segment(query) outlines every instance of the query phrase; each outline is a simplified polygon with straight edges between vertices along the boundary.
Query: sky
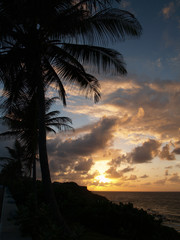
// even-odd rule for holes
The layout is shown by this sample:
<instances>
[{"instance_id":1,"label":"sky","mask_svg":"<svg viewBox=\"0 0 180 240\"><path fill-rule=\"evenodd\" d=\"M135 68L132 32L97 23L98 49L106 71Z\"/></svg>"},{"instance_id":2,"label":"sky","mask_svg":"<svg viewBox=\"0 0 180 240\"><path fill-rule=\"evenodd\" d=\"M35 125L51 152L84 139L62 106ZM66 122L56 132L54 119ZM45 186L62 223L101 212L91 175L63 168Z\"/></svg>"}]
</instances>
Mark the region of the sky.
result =
<instances>
[{"instance_id":1,"label":"sky","mask_svg":"<svg viewBox=\"0 0 180 240\"><path fill-rule=\"evenodd\" d=\"M100 75L93 73L100 81L101 89L101 101L95 105L91 99L87 99L75 88L67 89L68 93L67 107L63 108L61 103L57 102L54 108L61 111L61 116L66 116L72 119L75 131L48 135L48 154L52 180L61 182L72 181L87 187L92 191L180 191L180 110L179 106L180 100L180 0L158 0L154 1L136 0L123 0L117 7L127 10L135 15L143 27L143 35L137 39L128 39L124 42L118 42L108 45L123 54L128 72L127 76L113 76L109 74ZM54 95L53 89L49 93L50 97ZM7 143L3 142L1 148Z\"/></svg>"}]
</instances>

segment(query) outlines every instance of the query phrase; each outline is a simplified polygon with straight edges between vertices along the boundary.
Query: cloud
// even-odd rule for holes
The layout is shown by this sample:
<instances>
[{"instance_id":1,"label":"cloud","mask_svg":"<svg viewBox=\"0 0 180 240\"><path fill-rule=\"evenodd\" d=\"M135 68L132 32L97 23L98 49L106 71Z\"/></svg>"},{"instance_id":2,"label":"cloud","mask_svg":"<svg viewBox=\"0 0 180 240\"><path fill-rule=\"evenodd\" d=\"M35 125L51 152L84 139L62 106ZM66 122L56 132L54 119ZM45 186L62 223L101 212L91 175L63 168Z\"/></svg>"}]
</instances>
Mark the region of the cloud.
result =
<instances>
[{"instance_id":1,"label":"cloud","mask_svg":"<svg viewBox=\"0 0 180 240\"><path fill-rule=\"evenodd\" d=\"M121 170L122 173L126 173L134 170L135 169L129 166Z\"/></svg>"},{"instance_id":2,"label":"cloud","mask_svg":"<svg viewBox=\"0 0 180 240\"><path fill-rule=\"evenodd\" d=\"M139 87L126 89L118 88L112 93L108 95L104 101L104 103L107 103L115 106L125 110L125 109L129 111L134 112L141 107L146 112L147 107L149 109L147 110L154 109L158 109L163 107L169 103L169 96L167 96L163 93L158 92L149 85L147 83L139 82Z\"/></svg>"},{"instance_id":3,"label":"cloud","mask_svg":"<svg viewBox=\"0 0 180 240\"><path fill-rule=\"evenodd\" d=\"M177 55L168 59L168 60L170 64L175 66L179 66L180 62L180 53L177 54Z\"/></svg>"},{"instance_id":4,"label":"cloud","mask_svg":"<svg viewBox=\"0 0 180 240\"><path fill-rule=\"evenodd\" d=\"M172 166L169 166L165 167L165 169L172 169L174 167Z\"/></svg>"},{"instance_id":5,"label":"cloud","mask_svg":"<svg viewBox=\"0 0 180 240\"><path fill-rule=\"evenodd\" d=\"M121 163L122 162L126 161L126 155L125 154L118 156L119 157L112 159L109 163L108 161L108 165L115 167L119 167Z\"/></svg>"},{"instance_id":6,"label":"cloud","mask_svg":"<svg viewBox=\"0 0 180 240\"><path fill-rule=\"evenodd\" d=\"M155 157L158 155L160 144L161 146L160 142L157 141L152 139L147 140L149 141L144 142L142 146L139 146L135 148L134 149L129 155L129 159L131 163L142 163L149 162Z\"/></svg>"},{"instance_id":7,"label":"cloud","mask_svg":"<svg viewBox=\"0 0 180 240\"><path fill-rule=\"evenodd\" d=\"M174 155L175 154L178 154L179 156L180 152L180 147L176 148L173 150Z\"/></svg>"},{"instance_id":8,"label":"cloud","mask_svg":"<svg viewBox=\"0 0 180 240\"><path fill-rule=\"evenodd\" d=\"M106 172L105 171L107 177L110 178L118 178L123 177L124 173L126 173L130 172L134 170L135 169L129 166L120 170L117 170L116 165L115 163L115 165L110 167ZM112 163L110 164L112 165Z\"/></svg>"},{"instance_id":9,"label":"cloud","mask_svg":"<svg viewBox=\"0 0 180 240\"><path fill-rule=\"evenodd\" d=\"M145 175L140 176L140 178L148 178L148 175L144 174Z\"/></svg>"},{"instance_id":10,"label":"cloud","mask_svg":"<svg viewBox=\"0 0 180 240\"><path fill-rule=\"evenodd\" d=\"M136 180L137 178L137 176L136 175L132 175L126 180Z\"/></svg>"},{"instance_id":11,"label":"cloud","mask_svg":"<svg viewBox=\"0 0 180 240\"><path fill-rule=\"evenodd\" d=\"M106 177L111 178L119 178L123 176L123 173L121 171L117 171L116 168L112 167L111 167L104 173L106 173Z\"/></svg>"},{"instance_id":12,"label":"cloud","mask_svg":"<svg viewBox=\"0 0 180 240\"><path fill-rule=\"evenodd\" d=\"M158 184L163 185L166 183L167 179L162 179L155 181L154 184L157 184L160 185Z\"/></svg>"},{"instance_id":13,"label":"cloud","mask_svg":"<svg viewBox=\"0 0 180 240\"><path fill-rule=\"evenodd\" d=\"M99 121L95 124L91 130L91 132L84 135L83 136L81 135L75 139L69 139L63 142L59 141L58 137L54 139L49 141L48 144L50 153L52 153L56 151L56 153L61 153L62 156L68 155L68 157L71 156L87 156L104 148L111 145L111 141L113 137L113 128L115 127L117 120L116 118L105 118L105 117Z\"/></svg>"},{"instance_id":14,"label":"cloud","mask_svg":"<svg viewBox=\"0 0 180 240\"><path fill-rule=\"evenodd\" d=\"M169 174L168 170L165 171L165 176L168 176Z\"/></svg>"},{"instance_id":15,"label":"cloud","mask_svg":"<svg viewBox=\"0 0 180 240\"><path fill-rule=\"evenodd\" d=\"M160 146L161 148L161 142L158 141L153 139L150 139L146 141L140 146L136 147L129 153L127 153L126 158L130 163L144 163L149 162L157 156L158 157L163 160L176 160L175 155L176 151L174 149L170 154L170 145L168 144L164 145L161 151ZM168 168L170 168L169 166Z\"/></svg>"},{"instance_id":16,"label":"cloud","mask_svg":"<svg viewBox=\"0 0 180 240\"><path fill-rule=\"evenodd\" d=\"M93 164L93 159L91 158L87 160L85 159L84 159L76 164L75 167L75 171L83 171L88 172L91 168L94 163Z\"/></svg>"},{"instance_id":17,"label":"cloud","mask_svg":"<svg viewBox=\"0 0 180 240\"><path fill-rule=\"evenodd\" d=\"M94 107L94 104L84 104L71 105L66 109L71 113L83 115L94 121L98 119L104 115L111 118L112 116L117 119L119 127L119 138L125 139L131 144L132 142L137 144L143 141L147 135L153 138L160 139L165 142L175 139L179 136L179 121L180 109L177 107L180 101L180 82L177 80L155 79L150 81L147 77L133 75L123 79L118 78L110 79L106 79L102 81L102 99L100 103Z\"/></svg>"},{"instance_id":18,"label":"cloud","mask_svg":"<svg viewBox=\"0 0 180 240\"><path fill-rule=\"evenodd\" d=\"M180 99L180 82L177 80L166 80L156 79L151 81L141 78L137 76L133 76L133 78L126 79L126 83L130 83L130 87L128 88L121 87L119 86L110 93L104 96L102 105L106 108L111 109L111 115L122 116L124 113L124 120L126 115L126 120L121 128L121 132L124 133L128 132L129 136L131 133L136 134L140 133L141 134L155 136L164 140L172 140L172 138L178 137L179 121L180 110L177 107L179 103Z\"/></svg>"},{"instance_id":19,"label":"cloud","mask_svg":"<svg viewBox=\"0 0 180 240\"><path fill-rule=\"evenodd\" d=\"M84 135L80 134L74 138L70 138L64 141L61 140L57 135L55 139L48 139L48 150L50 161L50 168L53 175L56 176L60 172L65 173L64 177L66 177L66 173L71 174L75 174L80 171L84 174L87 174L95 162L91 156L99 151L108 148L112 145L113 135L114 129L117 123L117 118L103 118L99 121L95 124L91 125L91 130L87 134L86 130Z\"/></svg>"},{"instance_id":20,"label":"cloud","mask_svg":"<svg viewBox=\"0 0 180 240\"><path fill-rule=\"evenodd\" d=\"M74 181L80 185L87 185L93 182L95 177L99 175L99 173L100 172L96 171L93 173L92 174L88 173L87 174L80 172L75 172L71 171L73 172L59 172L58 174L54 175L53 176L53 181L63 181L67 182L67 181L69 182Z\"/></svg>"},{"instance_id":21,"label":"cloud","mask_svg":"<svg viewBox=\"0 0 180 240\"><path fill-rule=\"evenodd\" d=\"M51 168L54 175L57 175L64 171L66 180L70 176L75 177L79 174L83 182L87 176L91 177L90 171L92 170L93 165L96 161L105 160L108 162L109 168L106 173L107 177L129 179L120 167L125 164L133 164L148 163L152 161L154 157L158 157L164 160L175 160L175 154L179 153L179 145L175 144L174 147L166 142L177 142L179 139L179 120L180 110L178 107L180 99L180 82L176 80L155 79L151 81L146 77L132 75L124 79L117 78L111 79L105 79L102 83L102 101L96 107L88 102L84 101L83 104L73 102L67 110L72 113L86 116L85 120L90 120L90 124L77 129L73 134L69 133L69 139L64 140L58 134L55 139L48 140L48 144ZM133 167L127 166L124 171L133 170ZM142 177L147 177L145 173Z\"/></svg>"},{"instance_id":22,"label":"cloud","mask_svg":"<svg viewBox=\"0 0 180 240\"><path fill-rule=\"evenodd\" d=\"M155 66L157 66L159 68L163 67L162 66L162 60L163 59L159 58L155 61Z\"/></svg>"},{"instance_id":23,"label":"cloud","mask_svg":"<svg viewBox=\"0 0 180 240\"><path fill-rule=\"evenodd\" d=\"M151 182L148 182L140 184L144 186L145 185L146 186L147 185L148 186L153 184Z\"/></svg>"},{"instance_id":24,"label":"cloud","mask_svg":"<svg viewBox=\"0 0 180 240\"><path fill-rule=\"evenodd\" d=\"M167 6L162 9L162 13L165 19L169 19L171 15L175 12L175 7L173 2L170 2L168 6Z\"/></svg>"},{"instance_id":25,"label":"cloud","mask_svg":"<svg viewBox=\"0 0 180 240\"><path fill-rule=\"evenodd\" d=\"M144 110L141 106L138 110L137 117L139 119L143 118L145 114Z\"/></svg>"},{"instance_id":26,"label":"cloud","mask_svg":"<svg viewBox=\"0 0 180 240\"><path fill-rule=\"evenodd\" d=\"M169 144L166 144L163 148L161 152L159 153L159 157L162 159L171 160L175 160L175 157L174 150L171 154L170 152L170 148Z\"/></svg>"},{"instance_id":27,"label":"cloud","mask_svg":"<svg viewBox=\"0 0 180 240\"><path fill-rule=\"evenodd\" d=\"M179 177L178 173L174 173L173 176L168 179L168 181L172 182L173 183L180 183L180 175Z\"/></svg>"},{"instance_id":28,"label":"cloud","mask_svg":"<svg viewBox=\"0 0 180 240\"><path fill-rule=\"evenodd\" d=\"M128 1L124 0L121 1L121 6L122 8L126 8L130 6L132 4Z\"/></svg>"}]
</instances>

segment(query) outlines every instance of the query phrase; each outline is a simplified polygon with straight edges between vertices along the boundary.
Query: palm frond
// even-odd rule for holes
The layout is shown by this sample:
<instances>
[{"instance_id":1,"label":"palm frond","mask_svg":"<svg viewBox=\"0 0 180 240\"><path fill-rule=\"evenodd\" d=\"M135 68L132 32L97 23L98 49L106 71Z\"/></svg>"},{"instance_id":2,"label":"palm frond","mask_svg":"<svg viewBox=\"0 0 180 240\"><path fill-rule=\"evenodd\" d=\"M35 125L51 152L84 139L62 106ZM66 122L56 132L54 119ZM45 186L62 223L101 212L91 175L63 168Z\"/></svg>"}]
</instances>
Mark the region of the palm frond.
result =
<instances>
[{"instance_id":1,"label":"palm frond","mask_svg":"<svg viewBox=\"0 0 180 240\"><path fill-rule=\"evenodd\" d=\"M20 130L13 130L15 131L10 130L2 133L0 133L0 138L5 138L9 139L13 137L17 137L21 132Z\"/></svg>"},{"instance_id":2,"label":"palm frond","mask_svg":"<svg viewBox=\"0 0 180 240\"><path fill-rule=\"evenodd\" d=\"M49 132L54 132L52 133L56 134L56 131L51 127L46 125L46 131Z\"/></svg>"},{"instance_id":3,"label":"palm frond","mask_svg":"<svg viewBox=\"0 0 180 240\"><path fill-rule=\"evenodd\" d=\"M57 111L52 111L50 112L45 114L45 120L46 122L52 118L52 117L56 116L61 112Z\"/></svg>"},{"instance_id":4,"label":"palm frond","mask_svg":"<svg viewBox=\"0 0 180 240\"><path fill-rule=\"evenodd\" d=\"M80 62L76 60L78 59L73 57L75 56L73 56L67 52L64 48L58 47L60 46L50 45L52 46L47 49L47 54L49 54L48 58L52 60L50 61L53 66L54 61L53 60L57 61L56 60L57 58L61 58L66 61L75 66L81 70L83 71L84 70L83 66L79 63Z\"/></svg>"},{"instance_id":5,"label":"palm frond","mask_svg":"<svg viewBox=\"0 0 180 240\"><path fill-rule=\"evenodd\" d=\"M14 160L14 159L7 157L0 157L0 161L9 161L7 162L12 161ZM0 165L3 166L3 164ZM6 164L6 163L5 162L5 164Z\"/></svg>"},{"instance_id":6,"label":"palm frond","mask_svg":"<svg viewBox=\"0 0 180 240\"><path fill-rule=\"evenodd\" d=\"M74 37L78 41L85 43L92 44L97 43L102 44L106 44L113 41L125 40L125 36L132 37L139 37L142 32L142 28L139 22L134 15L127 11L118 9L107 8L97 12L93 15L87 16L81 16L81 18L77 19L73 22L73 18L71 22L66 21L64 28L66 28L65 33L66 36L73 36L72 40L74 41ZM63 35L63 28L62 30L62 37ZM69 39L70 43L72 41Z\"/></svg>"},{"instance_id":7,"label":"palm frond","mask_svg":"<svg viewBox=\"0 0 180 240\"><path fill-rule=\"evenodd\" d=\"M98 81L95 77L91 75L71 64L70 63L58 58L57 60L56 58L57 73L61 79L68 83L68 82L71 84L77 84L83 92L85 92L86 97L93 97L95 102L98 102L100 98L100 94L99 90L100 86Z\"/></svg>"},{"instance_id":8,"label":"palm frond","mask_svg":"<svg viewBox=\"0 0 180 240\"><path fill-rule=\"evenodd\" d=\"M47 131L56 133L56 131L52 128L54 127L58 129L60 131L74 131L73 127L70 126L66 124L60 123L61 124L57 123L50 123L50 127L47 123L46 127Z\"/></svg>"},{"instance_id":9,"label":"palm frond","mask_svg":"<svg viewBox=\"0 0 180 240\"><path fill-rule=\"evenodd\" d=\"M60 98L58 97L53 97L51 98L46 98L45 103L45 108L46 112L49 110L52 105L53 104L54 104L56 100L60 100Z\"/></svg>"},{"instance_id":10,"label":"palm frond","mask_svg":"<svg viewBox=\"0 0 180 240\"><path fill-rule=\"evenodd\" d=\"M50 83L49 84L53 82L54 83L56 83L57 88L58 86L58 91L60 98L62 101L65 107L66 105L66 93L63 85L60 79L59 78L59 77L55 70L47 60L45 63L45 77L44 75L46 83Z\"/></svg>"},{"instance_id":11,"label":"palm frond","mask_svg":"<svg viewBox=\"0 0 180 240\"><path fill-rule=\"evenodd\" d=\"M72 55L84 64L89 64L91 68L91 66L93 66L100 72L101 68L104 72L118 73L123 74L123 75L127 73L124 62L123 57L120 53L112 49L105 48L97 46L84 45L74 44L63 44L63 48Z\"/></svg>"}]
</instances>

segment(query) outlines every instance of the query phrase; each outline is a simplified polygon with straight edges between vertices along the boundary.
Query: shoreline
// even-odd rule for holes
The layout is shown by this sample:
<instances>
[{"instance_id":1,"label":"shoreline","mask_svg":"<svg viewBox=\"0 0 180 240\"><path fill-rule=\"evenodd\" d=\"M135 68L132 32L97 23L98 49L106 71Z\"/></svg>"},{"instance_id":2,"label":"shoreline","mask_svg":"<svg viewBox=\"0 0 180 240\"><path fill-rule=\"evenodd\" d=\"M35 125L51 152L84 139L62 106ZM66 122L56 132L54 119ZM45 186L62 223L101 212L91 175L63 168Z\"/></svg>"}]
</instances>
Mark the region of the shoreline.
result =
<instances>
[{"instance_id":1,"label":"shoreline","mask_svg":"<svg viewBox=\"0 0 180 240\"><path fill-rule=\"evenodd\" d=\"M174 208L171 208L171 201L173 197L167 200L167 202L160 201L160 203L158 203L159 199L158 196L161 195L169 194L171 195L178 194L178 198L177 201L179 200L180 196L180 192L131 192L127 191L128 192L120 191L116 192L112 191L92 191L92 193L98 194L98 195L106 197L108 200L116 204L120 203L126 204L131 203L134 207L138 209L142 209L148 213L149 214L155 217L155 219L162 221L162 225L170 227L174 229L178 232L180 233L180 209L179 205L177 211L174 210ZM151 197L151 193L155 194L156 198ZM141 194L145 193L145 196ZM154 202L154 205L151 203ZM166 206L167 210L164 207ZM140 194L141 196L137 195ZM122 196L120 195L123 194ZM176 205L177 207L177 202Z\"/></svg>"}]
</instances>

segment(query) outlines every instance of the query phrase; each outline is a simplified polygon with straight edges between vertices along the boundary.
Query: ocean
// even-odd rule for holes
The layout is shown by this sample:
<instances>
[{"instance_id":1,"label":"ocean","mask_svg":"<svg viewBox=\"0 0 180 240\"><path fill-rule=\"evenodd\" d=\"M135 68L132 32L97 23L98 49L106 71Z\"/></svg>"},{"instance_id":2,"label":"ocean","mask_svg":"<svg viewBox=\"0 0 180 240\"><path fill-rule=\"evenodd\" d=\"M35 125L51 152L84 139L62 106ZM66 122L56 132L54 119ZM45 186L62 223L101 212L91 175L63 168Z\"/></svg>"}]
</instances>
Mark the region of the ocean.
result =
<instances>
[{"instance_id":1,"label":"ocean","mask_svg":"<svg viewBox=\"0 0 180 240\"><path fill-rule=\"evenodd\" d=\"M103 196L115 203L120 203L118 202L127 203L129 202L132 203L134 207L141 209L141 208L147 211L148 213L156 215L160 215L163 221L163 224L167 226L172 227L178 231L179 233L180 231L180 192L101 192L97 192L97 191L93 193L95 193Z\"/></svg>"}]
</instances>

